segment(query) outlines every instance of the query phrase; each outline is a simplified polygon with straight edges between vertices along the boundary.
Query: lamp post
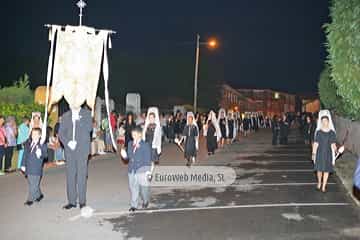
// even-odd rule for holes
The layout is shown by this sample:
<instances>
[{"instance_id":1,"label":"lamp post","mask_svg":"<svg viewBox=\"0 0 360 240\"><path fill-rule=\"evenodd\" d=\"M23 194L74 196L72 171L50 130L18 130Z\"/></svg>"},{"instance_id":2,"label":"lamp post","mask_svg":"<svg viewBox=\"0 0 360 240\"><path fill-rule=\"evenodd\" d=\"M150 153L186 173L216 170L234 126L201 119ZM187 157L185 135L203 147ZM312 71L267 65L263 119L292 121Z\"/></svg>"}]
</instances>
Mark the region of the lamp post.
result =
<instances>
[{"instance_id":1,"label":"lamp post","mask_svg":"<svg viewBox=\"0 0 360 240\"><path fill-rule=\"evenodd\" d=\"M194 86L194 95L193 110L196 115L197 109L197 103L198 79L198 67L199 63L200 45L200 36L198 33L196 36L196 51L195 68Z\"/></svg>"},{"instance_id":2,"label":"lamp post","mask_svg":"<svg viewBox=\"0 0 360 240\"><path fill-rule=\"evenodd\" d=\"M194 90L193 109L194 113L198 112L197 111L197 106L198 88L198 79L199 65L200 49L200 45L207 45L211 48L215 48L217 45L217 43L215 39L205 42L200 42L200 35L198 34L196 34L196 51L195 66L194 85Z\"/></svg>"}]
</instances>

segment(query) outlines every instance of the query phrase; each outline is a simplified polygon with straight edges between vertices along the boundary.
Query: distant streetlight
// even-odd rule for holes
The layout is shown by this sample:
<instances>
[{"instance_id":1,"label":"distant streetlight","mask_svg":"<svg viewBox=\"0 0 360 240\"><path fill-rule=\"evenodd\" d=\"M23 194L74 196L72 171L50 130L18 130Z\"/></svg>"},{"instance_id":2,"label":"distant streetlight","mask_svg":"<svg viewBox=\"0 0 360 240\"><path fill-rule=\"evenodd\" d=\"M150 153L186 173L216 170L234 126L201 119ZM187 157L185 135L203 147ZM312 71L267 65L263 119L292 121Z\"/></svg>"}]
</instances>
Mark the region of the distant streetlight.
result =
<instances>
[{"instance_id":1,"label":"distant streetlight","mask_svg":"<svg viewBox=\"0 0 360 240\"><path fill-rule=\"evenodd\" d=\"M193 109L195 114L197 111L197 106L198 88L198 79L199 63L200 49L200 45L206 45L210 48L216 48L218 44L215 38L205 42L200 42L200 36L198 33L196 36L196 54L195 67L194 86L194 96Z\"/></svg>"}]
</instances>

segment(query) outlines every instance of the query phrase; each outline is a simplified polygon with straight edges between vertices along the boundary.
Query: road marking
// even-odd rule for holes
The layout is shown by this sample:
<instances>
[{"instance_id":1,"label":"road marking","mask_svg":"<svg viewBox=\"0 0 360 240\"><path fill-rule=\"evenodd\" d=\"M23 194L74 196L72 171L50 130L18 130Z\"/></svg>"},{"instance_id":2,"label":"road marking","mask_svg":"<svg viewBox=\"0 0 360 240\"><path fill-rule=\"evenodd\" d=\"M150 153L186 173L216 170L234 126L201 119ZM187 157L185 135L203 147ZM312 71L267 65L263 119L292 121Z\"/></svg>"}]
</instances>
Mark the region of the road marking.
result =
<instances>
[{"instance_id":1,"label":"road marking","mask_svg":"<svg viewBox=\"0 0 360 240\"><path fill-rule=\"evenodd\" d=\"M233 161L229 164L254 164L252 163L259 164L264 164L264 165L272 163L309 163L313 164L313 162L309 160L309 161L294 161L285 160L287 161L277 160L266 161L246 160L241 160L237 161Z\"/></svg>"},{"instance_id":2,"label":"road marking","mask_svg":"<svg viewBox=\"0 0 360 240\"><path fill-rule=\"evenodd\" d=\"M179 208L165 209L143 210L139 210L134 212L124 211L102 212L95 212L92 216L111 216L115 215L120 216L124 215L143 214L159 213L178 212L192 211L207 210L231 209L250 208L259 208L292 207L309 207L332 206L347 206L351 204L345 203L337 202L339 203L291 203L269 204L263 204L241 205L218 206L208 207L199 207ZM81 214L80 214L73 217L69 218L69 221L75 221L81 218Z\"/></svg>"},{"instance_id":3,"label":"road marking","mask_svg":"<svg viewBox=\"0 0 360 240\"><path fill-rule=\"evenodd\" d=\"M245 173L271 173L288 172L315 172L315 170L311 169L279 169L272 170L266 169L262 169L248 170L242 169L238 171L240 172L241 171ZM236 168L235 171L237 170Z\"/></svg>"},{"instance_id":4,"label":"road marking","mask_svg":"<svg viewBox=\"0 0 360 240\"><path fill-rule=\"evenodd\" d=\"M272 157L309 157L309 158L311 157L311 153L280 153L276 154L262 153L264 154L259 153L255 154L251 153L237 153L237 155L236 156L241 158L252 157L260 157L258 158L265 157L267 158Z\"/></svg>"},{"instance_id":5,"label":"road marking","mask_svg":"<svg viewBox=\"0 0 360 240\"><path fill-rule=\"evenodd\" d=\"M265 184L267 183L261 184L240 184L238 185L235 183L230 186L304 186L313 185L317 185L317 183L313 182L315 183L273 183ZM329 185L336 185L336 183L326 183Z\"/></svg>"}]
</instances>

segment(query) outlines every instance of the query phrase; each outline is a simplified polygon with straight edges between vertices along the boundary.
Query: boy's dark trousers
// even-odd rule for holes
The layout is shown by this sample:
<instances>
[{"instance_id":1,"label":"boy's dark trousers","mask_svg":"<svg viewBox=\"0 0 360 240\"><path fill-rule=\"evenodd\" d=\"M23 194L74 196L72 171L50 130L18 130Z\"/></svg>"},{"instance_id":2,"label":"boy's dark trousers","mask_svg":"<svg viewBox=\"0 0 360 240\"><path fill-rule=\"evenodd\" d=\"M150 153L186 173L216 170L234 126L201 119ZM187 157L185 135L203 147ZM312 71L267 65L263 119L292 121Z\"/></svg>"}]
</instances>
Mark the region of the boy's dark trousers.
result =
<instances>
[{"instance_id":1,"label":"boy's dark trousers","mask_svg":"<svg viewBox=\"0 0 360 240\"><path fill-rule=\"evenodd\" d=\"M40 184L41 176L29 175L28 174L27 178L29 189L28 201L34 201L39 198L42 194L40 188Z\"/></svg>"}]
</instances>

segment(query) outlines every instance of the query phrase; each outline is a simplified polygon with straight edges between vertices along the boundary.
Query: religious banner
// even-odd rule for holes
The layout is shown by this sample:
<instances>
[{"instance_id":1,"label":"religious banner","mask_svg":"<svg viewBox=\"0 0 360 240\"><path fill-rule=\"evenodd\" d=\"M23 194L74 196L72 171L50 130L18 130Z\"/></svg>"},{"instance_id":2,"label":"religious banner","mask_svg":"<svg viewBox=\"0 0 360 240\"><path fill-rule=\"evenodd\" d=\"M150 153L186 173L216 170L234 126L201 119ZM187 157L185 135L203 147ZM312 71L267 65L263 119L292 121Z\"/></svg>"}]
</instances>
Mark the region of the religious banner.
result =
<instances>
[{"instance_id":1,"label":"religious banner","mask_svg":"<svg viewBox=\"0 0 360 240\"><path fill-rule=\"evenodd\" d=\"M103 74L105 89L105 99L107 114L110 115L108 86L109 70L107 55L107 49L111 47L110 33L114 32L107 30L98 30L84 26L68 26L48 25L49 29L49 38L51 45L48 65L47 82L44 126L44 130L46 126L48 109L64 97L72 110L79 109L85 102L91 108L94 115L96 96L100 74ZM116 147L112 131L110 131L111 138L115 149ZM42 139L45 139L46 131L43 131ZM51 86L51 95L50 92L50 84Z\"/></svg>"},{"instance_id":2,"label":"religious banner","mask_svg":"<svg viewBox=\"0 0 360 240\"><path fill-rule=\"evenodd\" d=\"M86 101L87 105L92 109L94 108L101 66L103 49L109 33L102 31L96 34L95 29L82 26L78 27L66 26L64 30L57 31L55 57L53 69L53 75L50 105L58 102L63 96L69 104L71 108L78 108Z\"/></svg>"}]
</instances>

